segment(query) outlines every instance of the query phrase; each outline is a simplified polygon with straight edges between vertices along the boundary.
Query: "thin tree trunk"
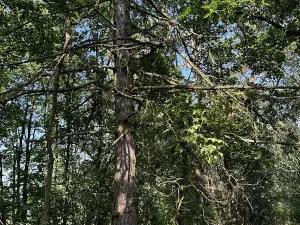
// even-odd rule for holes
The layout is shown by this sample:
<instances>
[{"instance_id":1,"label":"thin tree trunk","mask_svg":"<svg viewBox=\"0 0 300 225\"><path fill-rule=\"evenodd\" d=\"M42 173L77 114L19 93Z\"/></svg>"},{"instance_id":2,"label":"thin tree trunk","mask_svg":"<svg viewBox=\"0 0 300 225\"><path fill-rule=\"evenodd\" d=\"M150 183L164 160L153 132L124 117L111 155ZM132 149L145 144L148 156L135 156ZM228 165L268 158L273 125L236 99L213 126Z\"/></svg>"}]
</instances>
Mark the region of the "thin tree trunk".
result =
<instances>
[{"instance_id":1,"label":"thin tree trunk","mask_svg":"<svg viewBox=\"0 0 300 225\"><path fill-rule=\"evenodd\" d=\"M22 152L22 147L20 144L19 149L17 146L16 151L16 189L15 193L16 201L16 211L15 218L16 222L19 222L20 217L20 181L21 171L20 164ZM24 135L21 135L20 139L20 143L21 143L23 138L21 137Z\"/></svg>"},{"instance_id":2,"label":"thin tree trunk","mask_svg":"<svg viewBox=\"0 0 300 225\"><path fill-rule=\"evenodd\" d=\"M17 159L16 154L15 147L16 149L18 148L14 146L12 147L13 149L13 163L12 180L12 200L13 204L12 213L12 223L15 224L16 218L15 206L16 192L16 157ZM13 142L14 144L14 141Z\"/></svg>"},{"instance_id":3,"label":"thin tree trunk","mask_svg":"<svg viewBox=\"0 0 300 225\"><path fill-rule=\"evenodd\" d=\"M106 168L108 167L104 167L105 169L101 171L101 164L102 160L101 159L103 156L104 147L103 142L104 136L103 138L103 133L100 132L102 131L103 131L104 120L103 113L103 93L101 89L96 95L95 97L97 106L95 110L96 110L96 114L97 116L99 129L100 133L99 134L98 139L99 145L98 143L96 162L97 174L99 175L101 174L105 176ZM95 221L95 225L102 225L103 223L103 215L100 214L102 213L97 213L97 216ZM100 79L99 77L99 83L101 86L104 82L103 76L102 75ZM101 185L101 182L99 182L102 179L99 179L98 182L99 186Z\"/></svg>"},{"instance_id":4,"label":"thin tree trunk","mask_svg":"<svg viewBox=\"0 0 300 225\"><path fill-rule=\"evenodd\" d=\"M113 214L113 225L136 225L137 223L136 190L137 192L136 184L135 171L136 161L134 143L134 127L133 125L134 103L133 99L126 97L120 93L116 93L115 100L115 113L117 133L117 140L115 149L116 159L116 167L114 183L115 193L115 210ZM129 69L129 51L124 48L128 41L124 40L129 36L130 30L130 4L129 0L114 0L114 22L116 30L115 32L116 42L117 49L115 51L116 83L116 90L130 96L129 90L131 90L133 86L133 76Z\"/></svg>"},{"instance_id":5,"label":"thin tree trunk","mask_svg":"<svg viewBox=\"0 0 300 225\"><path fill-rule=\"evenodd\" d=\"M49 214L51 202L51 190L53 171L54 159L52 145L53 147L53 134L54 130L55 118L57 111L57 93L58 92L54 91L52 98L52 107L50 117L48 122L46 138L47 143L46 147L48 158L47 166L46 170L45 183L44 202L42 215L41 224L43 225L47 225L49 221ZM59 77L58 72L55 73L54 82L54 90L59 90L58 89L59 83Z\"/></svg>"},{"instance_id":6,"label":"thin tree trunk","mask_svg":"<svg viewBox=\"0 0 300 225\"><path fill-rule=\"evenodd\" d=\"M64 177L64 183L66 190L67 193L64 199L63 216L63 220L62 225L67 225L68 220L69 208L69 166L70 160L71 142L71 137L70 135L67 139L66 155ZM67 128L67 132L69 132L72 130L68 128L70 127L69 122L66 123L68 123Z\"/></svg>"},{"instance_id":7,"label":"thin tree trunk","mask_svg":"<svg viewBox=\"0 0 300 225\"><path fill-rule=\"evenodd\" d=\"M3 179L3 168L2 164L3 166L2 159L3 159L2 152L0 152L0 215L1 213L0 218L0 222L1 220L0 224L5 225L6 225L6 218L5 214L6 208L4 196L4 192Z\"/></svg>"},{"instance_id":8,"label":"thin tree trunk","mask_svg":"<svg viewBox=\"0 0 300 225\"><path fill-rule=\"evenodd\" d=\"M187 185L186 181L188 174L188 162L187 157L188 159L187 153L188 152L184 151L182 153L182 164L180 177L182 178L178 183L178 194L177 213L177 219L176 217L177 223L179 225L187 225L186 218L187 220L185 210L183 204L185 196L185 186Z\"/></svg>"},{"instance_id":9,"label":"thin tree trunk","mask_svg":"<svg viewBox=\"0 0 300 225\"><path fill-rule=\"evenodd\" d=\"M62 69L63 63L68 49L70 38L70 21L66 19L66 26L65 41L63 49L64 54L59 58L55 66L54 71L54 91L52 97L52 107L49 120L48 121L47 131L46 136L47 146L46 146L48 157L47 170L45 178L45 184L44 203L41 222L41 225L48 225L50 218L51 194L51 189L53 173L54 161L55 161L53 153L53 149L55 126L55 118L57 113L58 97L57 91L59 88L59 75Z\"/></svg>"},{"instance_id":10,"label":"thin tree trunk","mask_svg":"<svg viewBox=\"0 0 300 225\"><path fill-rule=\"evenodd\" d=\"M28 186L27 188L28 180L29 171L30 157L30 153L31 155L30 149L30 145L29 141L26 141L25 160L24 176L23 181L23 206L22 221L26 221L27 217L27 209L28 191ZM27 130L27 139L29 140L31 135L32 119L33 115L32 111L29 116L29 120Z\"/></svg>"},{"instance_id":11,"label":"thin tree trunk","mask_svg":"<svg viewBox=\"0 0 300 225\"><path fill-rule=\"evenodd\" d=\"M16 220L17 222L20 221L21 207L20 196L21 178L21 162L23 151L23 142L25 133L27 116L29 107L29 104L27 103L25 108L24 117L22 123L21 131L21 135L19 139L19 148L15 149L17 150L17 157L16 162L17 170L16 168L17 173L16 192Z\"/></svg>"},{"instance_id":12,"label":"thin tree trunk","mask_svg":"<svg viewBox=\"0 0 300 225\"><path fill-rule=\"evenodd\" d=\"M102 130L103 132L103 119L104 121L103 114L103 93L101 89L95 96L97 104L96 111L98 122L98 124L100 132L98 138L99 140L99 145L97 149L97 152L96 165L98 173L100 172L101 162L101 157L103 153L103 133L101 133ZM101 78L99 83L100 83L101 86L104 82L103 78Z\"/></svg>"},{"instance_id":13,"label":"thin tree trunk","mask_svg":"<svg viewBox=\"0 0 300 225\"><path fill-rule=\"evenodd\" d=\"M67 225L68 221L69 207L69 169L71 153L71 136L67 136L67 143L65 157L64 179L64 184L67 193L64 199L63 216L62 220L62 225ZM72 104L72 94L68 93L66 97L67 108L66 111L66 118L67 126L66 131L67 133L71 133L72 123L72 117L70 108ZM68 76L66 82L66 88L68 88L71 86L70 83L70 76Z\"/></svg>"}]
</instances>

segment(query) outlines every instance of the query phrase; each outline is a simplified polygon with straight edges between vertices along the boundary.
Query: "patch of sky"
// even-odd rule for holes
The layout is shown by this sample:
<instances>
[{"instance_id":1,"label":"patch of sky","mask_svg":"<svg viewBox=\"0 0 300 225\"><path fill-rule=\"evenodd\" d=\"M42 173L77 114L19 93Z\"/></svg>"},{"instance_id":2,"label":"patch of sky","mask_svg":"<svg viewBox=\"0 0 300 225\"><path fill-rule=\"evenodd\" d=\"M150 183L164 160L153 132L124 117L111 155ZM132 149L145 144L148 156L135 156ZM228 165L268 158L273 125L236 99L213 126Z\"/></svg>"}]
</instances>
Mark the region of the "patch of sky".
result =
<instances>
[{"instance_id":1,"label":"patch of sky","mask_svg":"<svg viewBox=\"0 0 300 225\"><path fill-rule=\"evenodd\" d=\"M182 57L178 54L176 54L177 61L177 65L179 65L179 69L184 77L189 80L190 80L192 76L192 72L191 69L186 66L186 63Z\"/></svg>"}]
</instances>

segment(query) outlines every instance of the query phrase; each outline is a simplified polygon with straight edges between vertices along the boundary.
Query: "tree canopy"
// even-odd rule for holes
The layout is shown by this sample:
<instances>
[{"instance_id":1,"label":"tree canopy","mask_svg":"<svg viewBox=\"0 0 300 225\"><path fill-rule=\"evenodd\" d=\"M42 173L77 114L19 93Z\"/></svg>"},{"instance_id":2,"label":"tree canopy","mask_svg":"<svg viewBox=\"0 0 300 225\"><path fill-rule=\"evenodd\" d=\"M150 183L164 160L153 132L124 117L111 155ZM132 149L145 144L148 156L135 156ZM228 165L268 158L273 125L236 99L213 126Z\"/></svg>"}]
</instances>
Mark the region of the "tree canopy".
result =
<instances>
[{"instance_id":1,"label":"tree canopy","mask_svg":"<svg viewBox=\"0 0 300 225\"><path fill-rule=\"evenodd\" d=\"M299 56L300 36L300 3L296 0L214 0L208 1L186 0L142 0L138 1L120 0L78 0L74 1L44 0L0 0L0 225L36 224L47 225L89 224L102 225L175 225L300 224L299 195L300 191L299 156L300 72Z\"/></svg>"}]
</instances>

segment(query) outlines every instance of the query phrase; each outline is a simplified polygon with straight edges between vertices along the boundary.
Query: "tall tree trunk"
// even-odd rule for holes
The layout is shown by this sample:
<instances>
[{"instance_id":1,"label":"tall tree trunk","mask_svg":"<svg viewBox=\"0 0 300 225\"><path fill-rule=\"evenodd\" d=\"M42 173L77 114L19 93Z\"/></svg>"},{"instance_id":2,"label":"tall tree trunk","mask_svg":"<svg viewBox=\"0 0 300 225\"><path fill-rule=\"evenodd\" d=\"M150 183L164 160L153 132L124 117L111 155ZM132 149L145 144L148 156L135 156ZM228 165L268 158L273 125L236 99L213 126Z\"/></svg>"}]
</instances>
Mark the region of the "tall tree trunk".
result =
<instances>
[{"instance_id":1,"label":"tall tree trunk","mask_svg":"<svg viewBox=\"0 0 300 225\"><path fill-rule=\"evenodd\" d=\"M46 147L48 158L47 166L46 170L45 181L44 202L42 215L41 224L42 225L47 225L49 221L49 214L51 202L51 190L53 171L54 159L52 146L53 146L54 139L53 137L55 122L55 118L57 111L57 92L59 84L59 74L60 73L56 72L54 78L54 92L52 98L52 107L47 127L46 139L47 143Z\"/></svg>"},{"instance_id":2,"label":"tall tree trunk","mask_svg":"<svg viewBox=\"0 0 300 225\"><path fill-rule=\"evenodd\" d=\"M12 213L12 224L15 224L16 220L16 214L15 209L16 209L15 205L16 193L16 157L17 159L16 154L17 146L12 146L13 152L13 162L12 179L12 200L13 204ZM16 130L16 134L17 136L17 132ZM14 141L13 142L14 144Z\"/></svg>"},{"instance_id":3,"label":"tall tree trunk","mask_svg":"<svg viewBox=\"0 0 300 225\"><path fill-rule=\"evenodd\" d=\"M4 192L3 179L3 168L2 164L3 166L2 160L3 158L1 150L0 152L0 224L5 225L6 225L6 219L5 214L6 208L4 196Z\"/></svg>"},{"instance_id":4,"label":"tall tree trunk","mask_svg":"<svg viewBox=\"0 0 300 225\"><path fill-rule=\"evenodd\" d=\"M30 142L29 142L31 134L32 121L33 113L31 112L29 116L29 118L27 130L27 137L25 155L25 166L24 170L23 187L23 204L22 221L26 221L27 217L27 209L28 191L28 186L27 188L28 180L29 170L30 156L31 152L30 151Z\"/></svg>"},{"instance_id":5,"label":"tall tree trunk","mask_svg":"<svg viewBox=\"0 0 300 225\"><path fill-rule=\"evenodd\" d=\"M19 140L19 148L17 148L17 158L16 162L17 166L17 173L16 192L16 221L18 221L20 220L21 208L20 196L21 178L21 162L23 151L23 143L24 139L27 120L27 116L29 107L29 103L27 103L25 108L24 117L22 122L21 133Z\"/></svg>"},{"instance_id":6,"label":"tall tree trunk","mask_svg":"<svg viewBox=\"0 0 300 225\"><path fill-rule=\"evenodd\" d=\"M53 72L54 72L54 91L52 97L52 107L49 118L47 128L46 138L47 144L46 148L48 156L47 169L45 177L45 184L44 203L41 222L41 225L48 225L50 217L49 213L51 204L51 191L52 181L54 162L55 161L53 153L53 149L55 126L55 118L57 113L58 97L58 93L57 93L59 86L59 76L61 72L66 54L68 53L68 49L71 35L70 26L70 21L66 19L66 25L65 40L63 48L63 54L58 60L55 65Z\"/></svg>"},{"instance_id":7,"label":"tall tree trunk","mask_svg":"<svg viewBox=\"0 0 300 225\"><path fill-rule=\"evenodd\" d=\"M179 170L181 172L180 177L183 178L179 181L178 182L178 194L177 213L177 218L176 216L177 224L180 225L187 225L186 218L187 220L185 210L183 204L185 196L185 187L187 184L186 179L187 181L188 173L188 156L186 151L183 151L182 154L182 164L181 171Z\"/></svg>"},{"instance_id":8,"label":"tall tree trunk","mask_svg":"<svg viewBox=\"0 0 300 225\"><path fill-rule=\"evenodd\" d=\"M71 147L71 136L68 136L67 139L66 156L64 172L64 184L66 191L66 195L64 198L63 216L62 220L62 225L67 225L69 216L69 170ZM67 132L70 133L71 131L69 122L67 122Z\"/></svg>"},{"instance_id":9,"label":"tall tree trunk","mask_svg":"<svg viewBox=\"0 0 300 225\"><path fill-rule=\"evenodd\" d=\"M129 68L129 52L126 48L130 31L130 4L129 0L114 0L114 22L116 30L115 32L116 44L117 48L115 51L116 82L115 111L117 134L117 140L115 149L116 159L116 167L114 183L115 193L115 210L113 214L113 225L137 225L136 188L136 184L135 171L136 161L134 143L134 128L133 124L134 104L134 99L124 96L129 95L133 85L133 76Z\"/></svg>"},{"instance_id":10,"label":"tall tree trunk","mask_svg":"<svg viewBox=\"0 0 300 225\"><path fill-rule=\"evenodd\" d=\"M71 154L71 145L72 141L71 136L67 136L67 145L65 151L65 158L64 177L64 185L67 193L64 199L63 216L62 220L62 225L67 225L68 221L69 207L69 170ZM71 113L72 97L72 93L67 93L66 98L66 104L67 102L66 111L66 116L65 114L67 126L66 131L67 133L71 133L72 129L72 117ZM71 86L70 81L70 77L69 75L66 79L66 88L70 88Z\"/></svg>"}]
</instances>

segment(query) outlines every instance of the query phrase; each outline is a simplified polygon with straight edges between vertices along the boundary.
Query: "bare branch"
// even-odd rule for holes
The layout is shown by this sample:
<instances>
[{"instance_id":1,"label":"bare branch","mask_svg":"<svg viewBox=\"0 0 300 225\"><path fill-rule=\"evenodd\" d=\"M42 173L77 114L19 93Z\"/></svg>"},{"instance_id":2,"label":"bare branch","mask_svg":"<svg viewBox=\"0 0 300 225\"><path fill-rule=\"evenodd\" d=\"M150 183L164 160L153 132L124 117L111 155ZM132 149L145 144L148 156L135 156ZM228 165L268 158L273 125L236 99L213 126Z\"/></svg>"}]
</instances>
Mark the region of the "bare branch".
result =
<instances>
[{"instance_id":1,"label":"bare branch","mask_svg":"<svg viewBox=\"0 0 300 225\"><path fill-rule=\"evenodd\" d=\"M90 135L104 134L111 133L112 133L113 135L114 131L80 131L82 132L70 133L60 134L56 136L52 137L55 138L62 138L72 136ZM42 139L32 139L26 141L28 142L43 142L47 140L44 138L40 138Z\"/></svg>"},{"instance_id":2,"label":"bare branch","mask_svg":"<svg viewBox=\"0 0 300 225\"><path fill-rule=\"evenodd\" d=\"M154 86L145 86L137 87L133 88L133 91L160 90L169 90L173 89L194 90L210 91L223 90L234 90L238 91L255 90L300 90L300 86L273 86L255 85L251 86L247 85L231 85L211 86L192 85L188 84L180 84L176 85L172 85Z\"/></svg>"}]
</instances>

